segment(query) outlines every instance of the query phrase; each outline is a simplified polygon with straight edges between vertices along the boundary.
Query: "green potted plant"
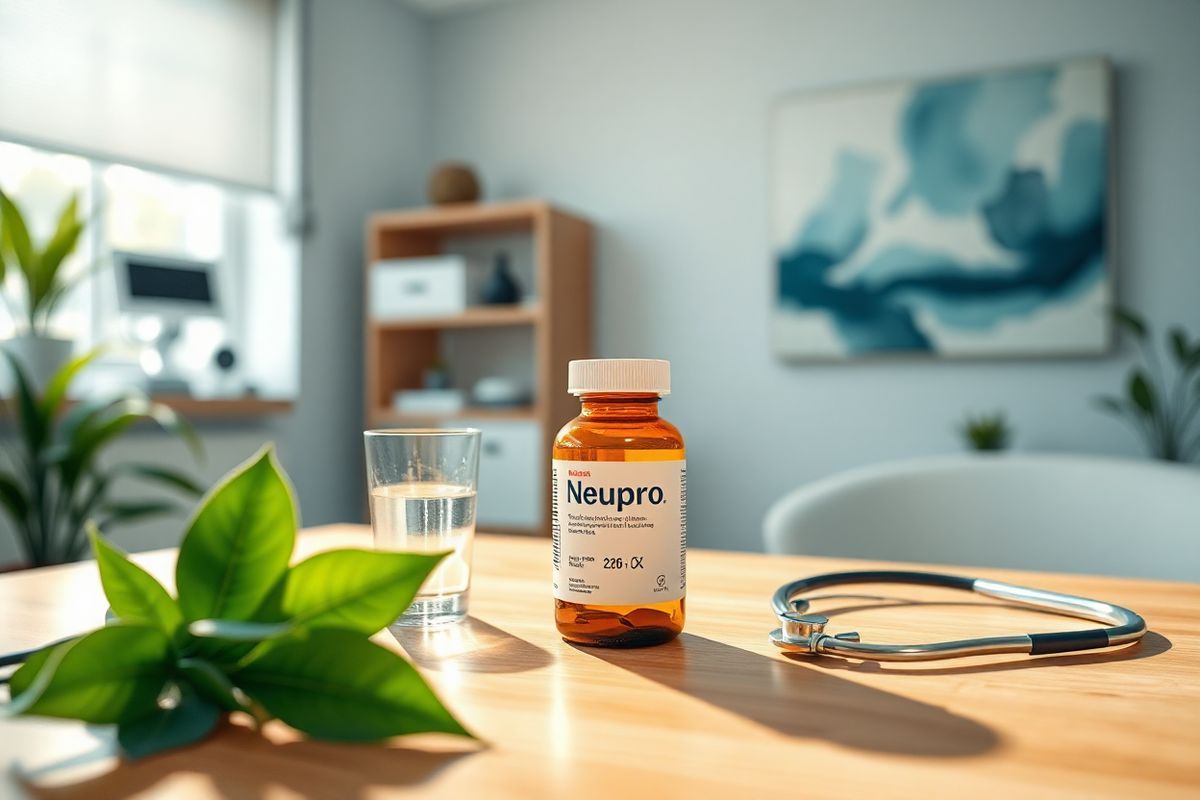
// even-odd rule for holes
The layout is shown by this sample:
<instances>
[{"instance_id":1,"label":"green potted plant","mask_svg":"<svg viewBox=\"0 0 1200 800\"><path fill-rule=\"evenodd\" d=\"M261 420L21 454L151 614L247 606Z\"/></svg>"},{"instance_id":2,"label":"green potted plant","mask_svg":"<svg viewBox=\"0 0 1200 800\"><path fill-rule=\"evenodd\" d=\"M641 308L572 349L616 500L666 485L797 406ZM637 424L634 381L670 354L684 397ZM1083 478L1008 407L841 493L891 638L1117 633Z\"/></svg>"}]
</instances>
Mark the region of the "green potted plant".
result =
<instances>
[{"instance_id":1,"label":"green potted plant","mask_svg":"<svg viewBox=\"0 0 1200 800\"><path fill-rule=\"evenodd\" d=\"M1170 356L1166 367L1155 346L1153 330L1139 315L1127 309L1115 309L1114 317L1119 326L1133 336L1139 348L1143 361L1131 369L1126 379L1124 396L1108 395L1095 398L1099 408L1125 420L1142 439L1153 458L1177 462L1191 462L1200 452L1200 368L1200 338L1192 340L1182 326L1172 326L1163 339Z\"/></svg>"},{"instance_id":2,"label":"green potted plant","mask_svg":"<svg viewBox=\"0 0 1200 800\"><path fill-rule=\"evenodd\" d=\"M27 565L41 566L78 560L87 550L85 523L93 519L101 530L111 530L113 525L176 511L177 505L164 499L131 502L113 499L112 486L118 478L129 477L166 486L195 498L202 489L187 476L169 467L142 463L101 463L102 452L136 423L149 421L182 438L198 456L200 444L189 424L168 407L134 392L79 402L68 409L67 392L75 376L98 355L96 350L72 361L58 371L39 393L18 358L5 352L16 386L6 403L13 425L5 431L0 454L0 510L9 520Z\"/></svg>"},{"instance_id":3,"label":"green potted plant","mask_svg":"<svg viewBox=\"0 0 1200 800\"><path fill-rule=\"evenodd\" d=\"M995 452L1004 450L1008 447L1011 437L1011 430L1002 411L994 414L983 414L976 416L968 415L960 427L960 431L970 449L983 452Z\"/></svg>"},{"instance_id":4,"label":"green potted plant","mask_svg":"<svg viewBox=\"0 0 1200 800\"><path fill-rule=\"evenodd\" d=\"M21 278L23 292L16 297L3 295L19 333L5 346L24 365L31 380L40 387L46 385L57 370L70 358L73 342L50 335L49 324L51 314L67 293L85 277L86 271L68 277L61 267L76 247L87 222L79 216L78 198L72 195L61 211L54 231L41 246L33 240L22 211L8 195L0 190L0 291L10 269Z\"/></svg>"}]
</instances>

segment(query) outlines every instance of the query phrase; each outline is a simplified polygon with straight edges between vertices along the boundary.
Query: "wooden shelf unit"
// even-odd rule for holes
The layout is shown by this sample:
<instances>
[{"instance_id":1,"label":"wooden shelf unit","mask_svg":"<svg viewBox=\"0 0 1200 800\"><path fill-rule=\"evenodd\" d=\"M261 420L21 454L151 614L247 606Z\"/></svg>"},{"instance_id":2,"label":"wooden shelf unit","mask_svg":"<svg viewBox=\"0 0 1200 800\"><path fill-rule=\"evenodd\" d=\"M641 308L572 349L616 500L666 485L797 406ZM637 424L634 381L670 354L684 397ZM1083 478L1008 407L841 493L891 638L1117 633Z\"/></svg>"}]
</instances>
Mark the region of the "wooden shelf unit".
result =
<instances>
[{"instance_id":1,"label":"wooden shelf unit","mask_svg":"<svg viewBox=\"0 0 1200 800\"><path fill-rule=\"evenodd\" d=\"M525 528L497 525L491 527L532 534L549 534L549 449L554 436L561 425L577 414L577 401L566 393L567 361L591 356L592 308L591 283L592 257L592 228L589 222L541 200L514 201L378 212L369 217L366 227L366 269L383 259L440 255L446 239L477 235L527 233L532 237L537 304L471 307L459 315L381 322L365 320L365 416L369 427L437 425L465 419L483 423L486 444L488 421L531 421L537 425L540 450L537 471L528 478L542 486L541 523ZM391 407L391 397L396 390L421 387L423 371L439 359L442 331L478 328L519 326L532 329L534 396L531 406L515 408L471 407L450 415L401 414ZM481 525L488 512L481 502Z\"/></svg>"}]
</instances>

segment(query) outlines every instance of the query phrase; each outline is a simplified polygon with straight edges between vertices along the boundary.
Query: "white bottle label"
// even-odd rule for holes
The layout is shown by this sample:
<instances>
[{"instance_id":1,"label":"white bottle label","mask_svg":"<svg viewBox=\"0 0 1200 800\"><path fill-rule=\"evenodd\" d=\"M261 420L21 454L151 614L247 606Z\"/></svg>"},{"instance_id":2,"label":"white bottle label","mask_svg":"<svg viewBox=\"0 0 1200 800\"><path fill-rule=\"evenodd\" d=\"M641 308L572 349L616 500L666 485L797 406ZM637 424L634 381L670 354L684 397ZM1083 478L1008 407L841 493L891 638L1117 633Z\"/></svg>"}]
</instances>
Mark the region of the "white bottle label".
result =
<instances>
[{"instance_id":1,"label":"white bottle label","mask_svg":"<svg viewBox=\"0 0 1200 800\"><path fill-rule=\"evenodd\" d=\"M684 460L636 462L569 461L554 459L552 465L553 593L557 600L596 605L638 605L676 600L686 595L686 465Z\"/></svg>"}]
</instances>

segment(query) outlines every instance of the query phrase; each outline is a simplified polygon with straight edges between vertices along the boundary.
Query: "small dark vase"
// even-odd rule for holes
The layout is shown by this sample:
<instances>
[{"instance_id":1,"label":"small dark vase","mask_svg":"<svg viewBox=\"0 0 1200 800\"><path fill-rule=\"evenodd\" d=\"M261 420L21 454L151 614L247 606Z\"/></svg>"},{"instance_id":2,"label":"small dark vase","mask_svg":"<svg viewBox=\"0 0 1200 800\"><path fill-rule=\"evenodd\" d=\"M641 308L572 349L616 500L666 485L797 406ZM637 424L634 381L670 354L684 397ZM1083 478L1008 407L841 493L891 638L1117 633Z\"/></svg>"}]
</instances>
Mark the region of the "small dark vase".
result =
<instances>
[{"instance_id":1,"label":"small dark vase","mask_svg":"<svg viewBox=\"0 0 1200 800\"><path fill-rule=\"evenodd\" d=\"M509 270L509 259L507 253L498 253L495 258L494 267L487 279L482 289L481 297L483 304L510 304L518 302L520 298L520 287Z\"/></svg>"}]
</instances>

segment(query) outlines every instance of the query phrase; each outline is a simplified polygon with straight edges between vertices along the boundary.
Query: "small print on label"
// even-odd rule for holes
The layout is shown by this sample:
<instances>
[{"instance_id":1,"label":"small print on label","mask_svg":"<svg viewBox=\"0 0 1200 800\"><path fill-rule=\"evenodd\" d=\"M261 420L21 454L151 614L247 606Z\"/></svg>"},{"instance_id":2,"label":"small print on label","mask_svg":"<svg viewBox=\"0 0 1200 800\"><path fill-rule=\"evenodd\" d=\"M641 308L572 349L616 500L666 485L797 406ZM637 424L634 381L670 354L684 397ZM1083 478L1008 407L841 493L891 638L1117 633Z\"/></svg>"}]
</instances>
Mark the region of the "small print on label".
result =
<instances>
[{"instance_id":1,"label":"small print on label","mask_svg":"<svg viewBox=\"0 0 1200 800\"><path fill-rule=\"evenodd\" d=\"M620 462L582 462L554 460L552 472L553 561L555 597L561 600L606 605L628 605L669 601L683 597L686 585L686 465L684 461Z\"/></svg>"}]
</instances>

